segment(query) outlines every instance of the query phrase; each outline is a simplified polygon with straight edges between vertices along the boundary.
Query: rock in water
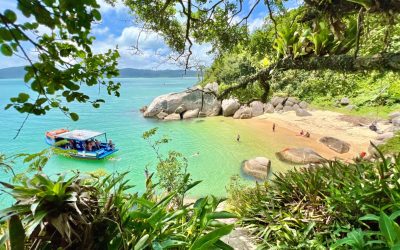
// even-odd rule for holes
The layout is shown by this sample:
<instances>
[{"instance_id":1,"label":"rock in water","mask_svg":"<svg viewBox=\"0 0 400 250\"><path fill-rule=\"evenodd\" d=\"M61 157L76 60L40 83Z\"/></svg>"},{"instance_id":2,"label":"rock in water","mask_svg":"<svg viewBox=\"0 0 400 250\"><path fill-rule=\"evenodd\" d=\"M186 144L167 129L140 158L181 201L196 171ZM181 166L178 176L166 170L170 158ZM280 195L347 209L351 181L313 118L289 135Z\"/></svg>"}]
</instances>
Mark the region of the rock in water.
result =
<instances>
[{"instance_id":1,"label":"rock in water","mask_svg":"<svg viewBox=\"0 0 400 250\"><path fill-rule=\"evenodd\" d=\"M345 97L344 97L340 100L340 104L344 106L351 104L350 103L350 102L349 98Z\"/></svg>"},{"instance_id":2,"label":"rock in water","mask_svg":"<svg viewBox=\"0 0 400 250\"><path fill-rule=\"evenodd\" d=\"M323 137L318 140L329 148L339 153L345 153L349 152L350 148L350 144L348 143L333 137Z\"/></svg>"},{"instance_id":3,"label":"rock in water","mask_svg":"<svg viewBox=\"0 0 400 250\"><path fill-rule=\"evenodd\" d=\"M242 167L243 172L258 179L262 180L266 180L268 176L268 174L270 170L271 165L271 161L268 159L264 157L256 157L256 158L245 161Z\"/></svg>"},{"instance_id":4,"label":"rock in water","mask_svg":"<svg viewBox=\"0 0 400 250\"><path fill-rule=\"evenodd\" d=\"M303 109L297 109L296 111L296 115L302 117L307 116L311 116L312 114L307 111Z\"/></svg>"},{"instance_id":5,"label":"rock in water","mask_svg":"<svg viewBox=\"0 0 400 250\"><path fill-rule=\"evenodd\" d=\"M233 117L235 119L248 119L252 117L252 112L251 108L250 108L246 106L243 106L239 108L240 109L236 111Z\"/></svg>"},{"instance_id":6,"label":"rock in water","mask_svg":"<svg viewBox=\"0 0 400 250\"><path fill-rule=\"evenodd\" d=\"M157 118L161 120L165 118L167 115L168 117L168 114L164 112L159 112L161 113L157 114Z\"/></svg>"},{"instance_id":7,"label":"rock in water","mask_svg":"<svg viewBox=\"0 0 400 250\"><path fill-rule=\"evenodd\" d=\"M178 107L182 106L186 110L193 110L198 109L203 112L208 116L212 116L219 115L221 108L221 102L219 101L214 93L206 93L196 87L195 89L193 89L178 93L173 93L159 96L153 100L144 113L144 117L153 117L162 111L171 114L177 111L183 111Z\"/></svg>"},{"instance_id":8,"label":"rock in water","mask_svg":"<svg viewBox=\"0 0 400 250\"><path fill-rule=\"evenodd\" d=\"M282 161L295 164L303 164L316 163L320 163L325 162L325 159L317 153L312 149L308 148L288 148L276 153L276 156Z\"/></svg>"},{"instance_id":9,"label":"rock in water","mask_svg":"<svg viewBox=\"0 0 400 250\"><path fill-rule=\"evenodd\" d=\"M180 114L173 113L168 115L163 119L166 121L176 120L180 120L181 118Z\"/></svg>"},{"instance_id":10,"label":"rock in water","mask_svg":"<svg viewBox=\"0 0 400 250\"><path fill-rule=\"evenodd\" d=\"M190 110L186 111L183 115L183 119L197 118L199 114L199 109L194 109L196 110Z\"/></svg>"},{"instance_id":11,"label":"rock in water","mask_svg":"<svg viewBox=\"0 0 400 250\"><path fill-rule=\"evenodd\" d=\"M240 108L240 104L238 100L233 98L229 98L231 99L227 99L223 100L221 105L222 107L222 112L223 116L233 116L236 111Z\"/></svg>"},{"instance_id":12,"label":"rock in water","mask_svg":"<svg viewBox=\"0 0 400 250\"><path fill-rule=\"evenodd\" d=\"M250 103L251 113L252 116L254 117L262 115L264 112L264 104L262 102L258 101L254 101Z\"/></svg>"}]
</instances>

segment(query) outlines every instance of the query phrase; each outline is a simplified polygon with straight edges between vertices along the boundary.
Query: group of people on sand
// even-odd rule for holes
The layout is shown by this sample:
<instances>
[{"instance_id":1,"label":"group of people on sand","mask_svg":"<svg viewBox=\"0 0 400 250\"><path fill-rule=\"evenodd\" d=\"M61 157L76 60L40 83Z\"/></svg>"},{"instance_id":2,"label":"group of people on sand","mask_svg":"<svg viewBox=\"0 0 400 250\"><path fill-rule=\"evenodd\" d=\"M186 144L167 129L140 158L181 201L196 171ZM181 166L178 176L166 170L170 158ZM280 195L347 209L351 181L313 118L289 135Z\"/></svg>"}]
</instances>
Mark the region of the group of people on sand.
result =
<instances>
[{"instance_id":1,"label":"group of people on sand","mask_svg":"<svg viewBox=\"0 0 400 250\"><path fill-rule=\"evenodd\" d=\"M304 132L304 130L301 130L299 134L299 136L303 136L307 138L310 138L310 133L308 132Z\"/></svg>"}]
</instances>

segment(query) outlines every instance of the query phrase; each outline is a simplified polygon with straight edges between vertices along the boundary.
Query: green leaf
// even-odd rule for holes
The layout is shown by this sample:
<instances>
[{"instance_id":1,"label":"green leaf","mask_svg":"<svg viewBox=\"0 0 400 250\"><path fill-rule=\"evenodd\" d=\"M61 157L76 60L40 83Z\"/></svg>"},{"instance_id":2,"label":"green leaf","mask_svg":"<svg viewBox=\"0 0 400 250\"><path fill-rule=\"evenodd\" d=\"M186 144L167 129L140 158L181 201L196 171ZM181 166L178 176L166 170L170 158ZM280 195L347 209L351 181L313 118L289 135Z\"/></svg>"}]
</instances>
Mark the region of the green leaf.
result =
<instances>
[{"instance_id":1,"label":"green leaf","mask_svg":"<svg viewBox=\"0 0 400 250\"><path fill-rule=\"evenodd\" d=\"M223 236L229 234L232 230L234 226L235 225L228 225L216 229L205 235L197 239L190 248L191 250L198 249L202 249L207 250L205 249L210 249L212 245L216 242Z\"/></svg>"},{"instance_id":2,"label":"green leaf","mask_svg":"<svg viewBox=\"0 0 400 250\"><path fill-rule=\"evenodd\" d=\"M145 248L147 244L147 240L149 239L149 234L145 234L136 244L134 247L134 250L138 250L145 249Z\"/></svg>"},{"instance_id":3,"label":"green leaf","mask_svg":"<svg viewBox=\"0 0 400 250\"><path fill-rule=\"evenodd\" d=\"M379 219L379 224L380 230L382 234L385 238L388 243L389 246L393 246L396 241L397 243L398 237L398 236L395 229L394 222L382 211L381 211Z\"/></svg>"},{"instance_id":4,"label":"green leaf","mask_svg":"<svg viewBox=\"0 0 400 250\"><path fill-rule=\"evenodd\" d=\"M92 12L93 17L98 21L102 20L101 19L101 15L100 12L96 9L93 9Z\"/></svg>"},{"instance_id":5,"label":"green leaf","mask_svg":"<svg viewBox=\"0 0 400 250\"><path fill-rule=\"evenodd\" d=\"M4 16L7 18L9 22L13 23L17 20L17 16L16 16L15 12L9 9L7 9L6 11L5 9Z\"/></svg>"},{"instance_id":6,"label":"green leaf","mask_svg":"<svg viewBox=\"0 0 400 250\"><path fill-rule=\"evenodd\" d=\"M6 56L12 56L13 52L12 48L10 46L6 44L2 44L1 49L2 54Z\"/></svg>"},{"instance_id":7,"label":"green leaf","mask_svg":"<svg viewBox=\"0 0 400 250\"><path fill-rule=\"evenodd\" d=\"M376 215L372 214L368 214L360 218L359 219L359 220L364 221L377 221L377 222L379 221L379 217Z\"/></svg>"},{"instance_id":8,"label":"green leaf","mask_svg":"<svg viewBox=\"0 0 400 250\"><path fill-rule=\"evenodd\" d=\"M25 233L21 220L20 220L18 215L15 215L10 218L8 226L9 232L9 236L11 248L11 250L23 250L24 248L25 237Z\"/></svg>"},{"instance_id":9,"label":"green leaf","mask_svg":"<svg viewBox=\"0 0 400 250\"><path fill-rule=\"evenodd\" d=\"M71 114L70 112L70 116L73 121L77 121L79 118L78 114L72 112Z\"/></svg>"}]
</instances>

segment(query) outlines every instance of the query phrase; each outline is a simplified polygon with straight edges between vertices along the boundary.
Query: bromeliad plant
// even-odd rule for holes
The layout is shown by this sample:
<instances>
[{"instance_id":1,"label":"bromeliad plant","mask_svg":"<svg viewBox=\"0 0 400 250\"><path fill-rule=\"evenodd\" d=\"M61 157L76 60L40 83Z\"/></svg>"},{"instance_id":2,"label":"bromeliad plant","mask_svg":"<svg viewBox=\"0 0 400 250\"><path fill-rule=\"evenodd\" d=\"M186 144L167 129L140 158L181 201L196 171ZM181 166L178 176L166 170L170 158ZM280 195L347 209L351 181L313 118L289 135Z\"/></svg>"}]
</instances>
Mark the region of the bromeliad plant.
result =
<instances>
[{"instance_id":1,"label":"bromeliad plant","mask_svg":"<svg viewBox=\"0 0 400 250\"><path fill-rule=\"evenodd\" d=\"M382 210L389 215L399 210L400 198L400 154L390 158L386 158L382 155L372 162L363 160L355 163L345 163L338 161L329 162L325 165L291 170L283 174L279 172L270 183L259 184L255 187L245 187L235 182L231 183L229 201L235 205L231 208L243 217L242 222L259 239L262 246L266 248L300 249L310 247L314 249L325 249L344 237L355 228L366 229L376 229L373 224L367 224L358 219L366 214L376 214ZM358 232L354 232L349 236L355 236Z\"/></svg>"}]
</instances>

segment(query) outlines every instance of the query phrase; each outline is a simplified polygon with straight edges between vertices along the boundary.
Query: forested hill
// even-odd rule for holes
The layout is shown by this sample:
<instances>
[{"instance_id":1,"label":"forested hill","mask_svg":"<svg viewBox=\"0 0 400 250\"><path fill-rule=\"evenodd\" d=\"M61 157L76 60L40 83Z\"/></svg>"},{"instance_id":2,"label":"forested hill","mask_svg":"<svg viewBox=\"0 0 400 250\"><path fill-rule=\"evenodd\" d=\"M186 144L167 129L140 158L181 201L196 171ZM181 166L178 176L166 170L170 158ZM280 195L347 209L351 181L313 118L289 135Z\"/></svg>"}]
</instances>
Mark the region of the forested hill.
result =
<instances>
[{"instance_id":1,"label":"forested hill","mask_svg":"<svg viewBox=\"0 0 400 250\"><path fill-rule=\"evenodd\" d=\"M130 78L141 77L146 78L167 77L197 77L197 71L187 71L185 75L185 70L152 70L142 69L124 68L120 70L120 76L118 77L125 78ZM23 66L19 67L12 67L0 69L0 79L13 78L23 78L25 74L25 70Z\"/></svg>"}]
</instances>

